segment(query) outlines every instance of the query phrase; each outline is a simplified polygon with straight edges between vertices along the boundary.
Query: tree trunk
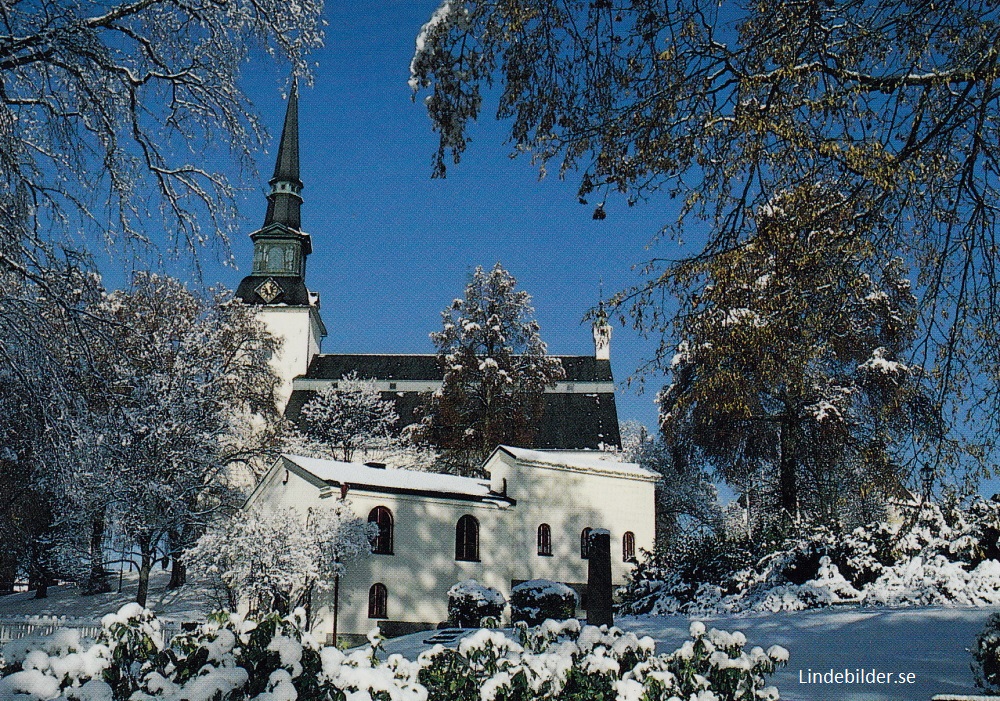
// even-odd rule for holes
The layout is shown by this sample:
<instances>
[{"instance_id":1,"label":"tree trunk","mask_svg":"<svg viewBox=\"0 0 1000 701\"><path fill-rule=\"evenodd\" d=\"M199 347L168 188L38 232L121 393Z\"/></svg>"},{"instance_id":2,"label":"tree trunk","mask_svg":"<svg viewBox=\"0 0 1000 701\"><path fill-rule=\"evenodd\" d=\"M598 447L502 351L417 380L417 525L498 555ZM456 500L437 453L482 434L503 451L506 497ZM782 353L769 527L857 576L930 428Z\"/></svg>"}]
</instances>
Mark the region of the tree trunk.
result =
<instances>
[{"instance_id":1,"label":"tree trunk","mask_svg":"<svg viewBox=\"0 0 1000 701\"><path fill-rule=\"evenodd\" d=\"M171 576L167 586L168 589L175 589L183 586L186 582L186 566L178 555L175 554L172 561Z\"/></svg>"},{"instance_id":2,"label":"tree trunk","mask_svg":"<svg viewBox=\"0 0 1000 701\"><path fill-rule=\"evenodd\" d=\"M783 521L793 521L797 519L798 513L797 478L797 468L795 450L795 442L792 435L792 419L790 414L786 409L786 413L781 422L779 472L780 505L783 513Z\"/></svg>"},{"instance_id":3,"label":"tree trunk","mask_svg":"<svg viewBox=\"0 0 1000 701\"><path fill-rule=\"evenodd\" d=\"M150 573L154 563L154 548L149 540L140 540L139 544L141 556L141 563L139 568L138 589L137 588L136 602L145 609L148 595Z\"/></svg>"},{"instance_id":4,"label":"tree trunk","mask_svg":"<svg viewBox=\"0 0 1000 701\"><path fill-rule=\"evenodd\" d=\"M186 583L186 566L183 561L181 554L183 547L184 539L180 531L174 531L169 532L168 539L172 564L171 573L171 577L166 588L173 590L182 586Z\"/></svg>"},{"instance_id":5,"label":"tree trunk","mask_svg":"<svg viewBox=\"0 0 1000 701\"><path fill-rule=\"evenodd\" d=\"M14 593L17 573L17 559L13 553L7 552L0 556L0 596Z\"/></svg>"},{"instance_id":6,"label":"tree trunk","mask_svg":"<svg viewBox=\"0 0 1000 701\"><path fill-rule=\"evenodd\" d=\"M108 592L111 588L104 562L103 544L105 529L104 513L100 513L93 518L91 525L91 534L89 547L90 563L90 569L85 588L85 594L94 594Z\"/></svg>"},{"instance_id":7,"label":"tree trunk","mask_svg":"<svg viewBox=\"0 0 1000 701\"><path fill-rule=\"evenodd\" d=\"M47 598L47 591L49 583L48 578L43 576L37 584L35 591L35 599L42 599Z\"/></svg>"},{"instance_id":8,"label":"tree trunk","mask_svg":"<svg viewBox=\"0 0 1000 701\"><path fill-rule=\"evenodd\" d=\"M337 648L339 608L339 574L334 577L333 604L332 639L332 645Z\"/></svg>"}]
</instances>

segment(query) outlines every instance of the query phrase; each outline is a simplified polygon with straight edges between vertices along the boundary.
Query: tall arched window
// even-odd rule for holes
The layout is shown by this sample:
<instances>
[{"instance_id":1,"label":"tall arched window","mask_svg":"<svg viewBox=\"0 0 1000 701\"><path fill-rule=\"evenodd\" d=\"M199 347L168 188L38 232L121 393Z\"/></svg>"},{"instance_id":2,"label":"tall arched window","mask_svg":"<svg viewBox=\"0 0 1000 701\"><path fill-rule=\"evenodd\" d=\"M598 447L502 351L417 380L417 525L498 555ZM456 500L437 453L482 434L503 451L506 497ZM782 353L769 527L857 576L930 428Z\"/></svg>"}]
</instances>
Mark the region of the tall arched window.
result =
<instances>
[{"instance_id":1,"label":"tall arched window","mask_svg":"<svg viewBox=\"0 0 1000 701\"><path fill-rule=\"evenodd\" d=\"M541 556L552 556L551 529L549 525L544 523L539 526L537 532L537 553Z\"/></svg>"},{"instance_id":2,"label":"tall arched window","mask_svg":"<svg viewBox=\"0 0 1000 701\"><path fill-rule=\"evenodd\" d=\"M463 561L479 561L479 524L477 520L470 515L464 515L459 520L456 527L456 560Z\"/></svg>"},{"instance_id":3,"label":"tall arched window","mask_svg":"<svg viewBox=\"0 0 1000 701\"><path fill-rule=\"evenodd\" d=\"M373 547L373 553L380 554L392 555L394 546L393 541L393 518L391 512L387 507L379 506L371 510L368 517L368 522L378 525L378 533L374 538L372 543Z\"/></svg>"},{"instance_id":4,"label":"tall arched window","mask_svg":"<svg viewBox=\"0 0 1000 701\"><path fill-rule=\"evenodd\" d=\"M622 546L622 554L624 562L636 562L635 549L635 537L633 532L628 531L623 535Z\"/></svg>"},{"instance_id":5,"label":"tall arched window","mask_svg":"<svg viewBox=\"0 0 1000 701\"><path fill-rule=\"evenodd\" d=\"M369 593L368 612L368 617L372 619L387 619L387 589L385 585L381 583L376 583L371 586Z\"/></svg>"},{"instance_id":6,"label":"tall arched window","mask_svg":"<svg viewBox=\"0 0 1000 701\"><path fill-rule=\"evenodd\" d=\"M590 553L590 535L592 531L592 527L585 527L581 534L580 545L581 559L589 559Z\"/></svg>"}]
</instances>

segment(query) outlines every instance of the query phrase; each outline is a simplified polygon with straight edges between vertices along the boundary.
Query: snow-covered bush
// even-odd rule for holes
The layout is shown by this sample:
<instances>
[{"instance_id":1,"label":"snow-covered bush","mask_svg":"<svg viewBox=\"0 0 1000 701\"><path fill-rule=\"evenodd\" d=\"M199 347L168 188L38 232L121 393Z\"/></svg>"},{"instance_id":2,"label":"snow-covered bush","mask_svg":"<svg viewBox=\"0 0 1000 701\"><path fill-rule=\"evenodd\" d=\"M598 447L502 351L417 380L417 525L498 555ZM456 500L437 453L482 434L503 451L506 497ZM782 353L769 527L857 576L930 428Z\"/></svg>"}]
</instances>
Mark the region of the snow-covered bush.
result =
<instances>
[{"instance_id":1,"label":"snow-covered bush","mask_svg":"<svg viewBox=\"0 0 1000 701\"><path fill-rule=\"evenodd\" d=\"M766 687L765 677L787 661L787 651L775 645L765 653L759 646L747 652L743 634L707 629L700 622L691 625L692 638L673 654L654 655L654 641L615 628L582 626L575 618L561 623L550 620L535 628L519 627L519 644L496 631L483 630L462 641L456 650L438 645L418 657L420 682L427 688L429 701L532 701L550 699L565 701L590 701L594 699L633 701L645 699L693 698L723 701L749 698L778 699L777 689Z\"/></svg>"},{"instance_id":2,"label":"snow-covered bush","mask_svg":"<svg viewBox=\"0 0 1000 701\"><path fill-rule=\"evenodd\" d=\"M538 579L524 582L513 587L511 591L511 617L513 622L523 622L530 626L539 624L548 619L557 620L566 620L574 617L578 599L575 591L566 585L548 580Z\"/></svg>"},{"instance_id":3,"label":"snow-covered bush","mask_svg":"<svg viewBox=\"0 0 1000 701\"><path fill-rule=\"evenodd\" d=\"M852 602L870 605L908 606L913 605L980 606L1000 604L1000 502L979 500L964 508L954 504L941 507L929 501L910 511L899 522L870 524L841 537L824 527L808 529L802 535L789 539L751 565L727 572L725 567L687 565L697 557L697 548L688 553L644 557L635 570L628 585L620 593L622 613L642 613L703 615L726 612L795 610ZM711 541L705 541L704 559L718 564Z\"/></svg>"},{"instance_id":4,"label":"snow-covered bush","mask_svg":"<svg viewBox=\"0 0 1000 701\"><path fill-rule=\"evenodd\" d=\"M988 620L985 629L977 635L976 642L971 652L974 659L973 670L977 687L981 688L994 695L1000 694L1000 614L992 614Z\"/></svg>"},{"instance_id":5,"label":"snow-covered bush","mask_svg":"<svg viewBox=\"0 0 1000 701\"><path fill-rule=\"evenodd\" d=\"M0 699L10 698L16 694L23 694L26 701L33 699L75 698L84 701L108 701L127 698L139 688L139 678L143 665L163 648L164 644L160 623L149 610L132 603L124 606L116 613L106 615L102 620L102 630L95 641L82 640L78 630L60 629L44 639L20 639L6 644L0 654L4 664L0 667Z\"/></svg>"},{"instance_id":6,"label":"snow-covered bush","mask_svg":"<svg viewBox=\"0 0 1000 701\"><path fill-rule=\"evenodd\" d=\"M565 701L667 699L672 697L722 701L778 698L777 690L765 686L765 677L787 661L788 653L781 647L746 649L743 634L712 630L697 622L691 626L692 639L672 654L654 654L654 641L616 628L583 626L575 618L562 622L549 620L537 627L517 626L517 642L497 631L484 629L461 641L457 650L436 646L411 662L396 654L380 661L381 638L377 631L369 635L370 647L349 653L321 645L306 630L302 609L287 617L271 614L255 622L230 613L216 613L196 630L179 635L164 646L158 623L149 611L130 606L104 619L105 627L97 642L82 641L74 631L59 631L48 639L6 645L3 651L6 666L0 670L0 698L24 701L319 701L531 701L546 699Z\"/></svg>"},{"instance_id":7,"label":"snow-covered bush","mask_svg":"<svg viewBox=\"0 0 1000 701\"><path fill-rule=\"evenodd\" d=\"M507 603L501 592L493 588L485 586L473 579L469 579L452 586L448 592L448 605L449 621L459 627L479 627L485 617L497 621L501 618Z\"/></svg>"}]
</instances>

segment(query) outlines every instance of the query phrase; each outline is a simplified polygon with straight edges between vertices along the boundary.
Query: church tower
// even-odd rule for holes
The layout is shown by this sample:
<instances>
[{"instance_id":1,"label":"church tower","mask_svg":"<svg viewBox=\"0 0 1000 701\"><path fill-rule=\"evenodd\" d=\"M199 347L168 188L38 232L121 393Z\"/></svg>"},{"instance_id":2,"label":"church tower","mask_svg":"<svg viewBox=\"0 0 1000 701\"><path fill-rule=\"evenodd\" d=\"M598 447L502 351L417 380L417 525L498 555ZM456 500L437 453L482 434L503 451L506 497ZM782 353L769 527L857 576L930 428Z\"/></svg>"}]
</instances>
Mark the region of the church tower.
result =
<instances>
[{"instance_id":1,"label":"church tower","mask_svg":"<svg viewBox=\"0 0 1000 701\"><path fill-rule=\"evenodd\" d=\"M307 289L305 282L307 256L312 252L311 237L301 230L302 184L299 173L298 94L297 83L293 83L289 97L273 175L269 182L270 187L263 227L249 235L255 246L251 273L241 281L235 296L245 303L260 306L260 316L270 332L283 340L282 347L271 361L283 383L279 391L279 408L283 410L291 393L293 378L305 374L313 357L321 352L321 341L327 334L319 312L319 296Z\"/></svg>"}]
</instances>

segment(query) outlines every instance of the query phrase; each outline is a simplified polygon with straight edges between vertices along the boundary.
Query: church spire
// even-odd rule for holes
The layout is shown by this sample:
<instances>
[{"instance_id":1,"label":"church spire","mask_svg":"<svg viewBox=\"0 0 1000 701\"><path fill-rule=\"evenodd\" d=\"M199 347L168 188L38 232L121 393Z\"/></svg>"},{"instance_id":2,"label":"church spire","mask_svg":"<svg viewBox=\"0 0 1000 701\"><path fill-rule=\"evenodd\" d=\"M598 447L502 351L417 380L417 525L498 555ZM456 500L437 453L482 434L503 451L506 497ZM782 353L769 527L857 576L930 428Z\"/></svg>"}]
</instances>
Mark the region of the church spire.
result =
<instances>
[{"instance_id":1,"label":"church spire","mask_svg":"<svg viewBox=\"0 0 1000 701\"><path fill-rule=\"evenodd\" d=\"M298 93L297 80L293 80L288 102L273 175L269 182L271 190L267 197L268 205L263 226L265 228L273 224L281 224L297 231L301 228L301 219L300 210L302 202L301 192L303 185L299 176Z\"/></svg>"},{"instance_id":2,"label":"church spire","mask_svg":"<svg viewBox=\"0 0 1000 701\"><path fill-rule=\"evenodd\" d=\"M313 306L318 300L305 286L306 258L312 252L311 237L301 230L302 183L299 172L298 95L297 82L293 81L289 95L274 171L267 196L267 208L262 228L249 235L255 245L252 271L240 284L236 296L249 304L296 306Z\"/></svg>"}]
</instances>

